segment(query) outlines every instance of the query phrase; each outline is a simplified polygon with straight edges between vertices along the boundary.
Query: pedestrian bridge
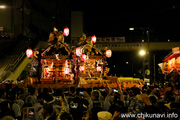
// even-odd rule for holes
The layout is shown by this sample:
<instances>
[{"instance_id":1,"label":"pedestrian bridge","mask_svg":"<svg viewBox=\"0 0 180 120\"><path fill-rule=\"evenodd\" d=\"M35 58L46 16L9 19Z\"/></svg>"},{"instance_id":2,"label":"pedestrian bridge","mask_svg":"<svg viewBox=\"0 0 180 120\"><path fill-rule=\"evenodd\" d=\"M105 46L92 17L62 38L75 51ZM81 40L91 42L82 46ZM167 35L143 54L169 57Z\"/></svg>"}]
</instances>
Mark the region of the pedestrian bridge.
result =
<instances>
[{"instance_id":1,"label":"pedestrian bridge","mask_svg":"<svg viewBox=\"0 0 180 120\"><path fill-rule=\"evenodd\" d=\"M159 50L170 50L174 47L176 47L180 46L180 42L151 42L147 43L149 42L135 43L124 43L126 42L120 43L115 42L111 42L109 43L95 43L96 47L100 49L104 49L104 47L107 47L113 51L118 51L116 52L125 51L137 51L141 49L143 49L148 50L148 46L150 51Z\"/></svg>"}]
</instances>

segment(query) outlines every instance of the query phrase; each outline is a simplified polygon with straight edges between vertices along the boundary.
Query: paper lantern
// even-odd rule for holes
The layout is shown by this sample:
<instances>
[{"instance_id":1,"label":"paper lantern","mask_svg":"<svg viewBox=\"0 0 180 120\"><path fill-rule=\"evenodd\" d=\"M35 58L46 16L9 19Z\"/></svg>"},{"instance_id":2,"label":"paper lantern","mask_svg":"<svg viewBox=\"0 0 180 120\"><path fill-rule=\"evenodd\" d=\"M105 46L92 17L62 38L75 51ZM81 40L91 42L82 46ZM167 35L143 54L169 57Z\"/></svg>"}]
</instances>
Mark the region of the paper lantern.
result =
<instances>
[{"instance_id":1,"label":"paper lantern","mask_svg":"<svg viewBox=\"0 0 180 120\"><path fill-rule=\"evenodd\" d=\"M77 47L76 50L76 56L81 56L82 52L82 49L79 47Z\"/></svg>"},{"instance_id":2,"label":"paper lantern","mask_svg":"<svg viewBox=\"0 0 180 120\"><path fill-rule=\"evenodd\" d=\"M84 66L80 66L79 69L80 71L84 71L85 67L84 69Z\"/></svg>"},{"instance_id":3,"label":"paper lantern","mask_svg":"<svg viewBox=\"0 0 180 120\"><path fill-rule=\"evenodd\" d=\"M69 74L69 68L67 67L64 68L64 73L67 74Z\"/></svg>"},{"instance_id":4,"label":"paper lantern","mask_svg":"<svg viewBox=\"0 0 180 120\"><path fill-rule=\"evenodd\" d=\"M69 34L69 28L65 27L67 28L64 28L63 33L64 36L68 36Z\"/></svg>"},{"instance_id":5,"label":"paper lantern","mask_svg":"<svg viewBox=\"0 0 180 120\"><path fill-rule=\"evenodd\" d=\"M97 68L98 73L99 72L101 71L101 67L99 65Z\"/></svg>"},{"instance_id":6,"label":"paper lantern","mask_svg":"<svg viewBox=\"0 0 180 120\"><path fill-rule=\"evenodd\" d=\"M28 58L32 58L33 56L33 50L31 49L27 49L26 52L26 54Z\"/></svg>"},{"instance_id":7,"label":"paper lantern","mask_svg":"<svg viewBox=\"0 0 180 120\"><path fill-rule=\"evenodd\" d=\"M106 56L106 57L110 58L112 55L112 51L110 49L106 50L106 54L105 52Z\"/></svg>"},{"instance_id":8,"label":"paper lantern","mask_svg":"<svg viewBox=\"0 0 180 120\"><path fill-rule=\"evenodd\" d=\"M91 37L92 43L96 43L96 36L94 35Z\"/></svg>"},{"instance_id":9,"label":"paper lantern","mask_svg":"<svg viewBox=\"0 0 180 120\"><path fill-rule=\"evenodd\" d=\"M45 76L50 76L50 71L49 73L50 69L48 67L46 68L44 68Z\"/></svg>"},{"instance_id":10,"label":"paper lantern","mask_svg":"<svg viewBox=\"0 0 180 120\"><path fill-rule=\"evenodd\" d=\"M81 56L81 61L85 61L86 60L86 56L87 55L83 54Z\"/></svg>"}]
</instances>

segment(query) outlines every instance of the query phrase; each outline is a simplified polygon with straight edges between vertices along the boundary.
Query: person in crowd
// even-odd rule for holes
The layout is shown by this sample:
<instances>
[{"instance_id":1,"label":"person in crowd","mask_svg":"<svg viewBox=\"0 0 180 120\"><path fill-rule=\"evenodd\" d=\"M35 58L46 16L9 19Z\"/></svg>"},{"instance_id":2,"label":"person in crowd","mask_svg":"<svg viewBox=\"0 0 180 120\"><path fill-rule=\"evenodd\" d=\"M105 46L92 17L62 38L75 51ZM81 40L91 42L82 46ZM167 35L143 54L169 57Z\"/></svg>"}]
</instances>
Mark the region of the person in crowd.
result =
<instances>
[{"instance_id":1,"label":"person in crowd","mask_svg":"<svg viewBox=\"0 0 180 120\"><path fill-rule=\"evenodd\" d=\"M21 107L15 102L17 98L17 94L15 90L13 90L9 92L8 97L8 104L10 108L14 111L15 117L15 118L20 119L21 119L22 115L21 117L22 113L21 115Z\"/></svg>"},{"instance_id":2,"label":"person in crowd","mask_svg":"<svg viewBox=\"0 0 180 120\"><path fill-rule=\"evenodd\" d=\"M145 104L142 99L140 95L140 89L138 88L133 88L134 95L133 99L129 102L129 110L131 113L135 113L136 114L142 112L142 111L144 108Z\"/></svg>"},{"instance_id":3,"label":"person in crowd","mask_svg":"<svg viewBox=\"0 0 180 120\"><path fill-rule=\"evenodd\" d=\"M73 119L72 115L67 112L65 112L61 114L60 119L61 120L73 120Z\"/></svg>"},{"instance_id":4,"label":"person in crowd","mask_svg":"<svg viewBox=\"0 0 180 120\"><path fill-rule=\"evenodd\" d=\"M29 95L26 97L25 102L27 103L31 103L33 105L38 102L37 97L35 94L35 87L34 89L31 85L28 89L28 91Z\"/></svg>"},{"instance_id":5,"label":"person in crowd","mask_svg":"<svg viewBox=\"0 0 180 120\"><path fill-rule=\"evenodd\" d=\"M44 120L55 120L56 118L56 116L53 111L53 107L52 104L48 103L45 103L43 104L42 113Z\"/></svg>"},{"instance_id":6,"label":"person in crowd","mask_svg":"<svg viewBox=\"0 0 180 120\"><path fill-rule=\"evenodd\" d=\"M0 103L4 101L5 99L5 90L4 89L0 89Z\"/></svg>"},{"instance_id":7,"label":"person in crowd","mask_svg":"<svg viewBox=\"0 0 180 120\"><path fill-rule=\"evenodd\" d=\"M37 98L38 102L33 105L32 107L34 107L34 112L37 113L42 109L44 101L43 96L43 94L41 93L39 94L38 94ZM38 114L35 114L35 118L38 118Z\"/></svg>"},{"instance_id":8,"label":"person in crowd","mask_svg":"<svg viewBox=\"0 0 180 120\"><path fill-rule=\"evenodd\" d=\"M180 104L178 98L179 93L176 91L179 91L177 86L169 85L159 87L159 85L153 86L144 86L141 91L138 87L127 88L122 90L120 85L117 82L118 88L110 88L107 83L106 87L93 87L85 89L81 88L70 87L68 92L62 89L63 88L51 90L43 87L43 91L39 90L37 95L35 92L35 88L31 86L27 90L29 91L21 92L23 90L15 86L14 88L10 85L5 87L0 93L0 119L10 116L15 119L22 119L23 107L33 107L35 115L35 120L83 120L101 120L101 119L105 120L132 119L130 118L121 118L121 114L144 113L144 112L152 114L155 113L177 113L179 116L179 109ZM172 120L176 118L174 118L168 118Z\"/></svg>"},{"instance_id":9,"label":"person in crowd","mask_svg":"<svg viewBox=\"0 0 180 120\"><path fill-rule=\"evenodd\" d=\"M15 112L10 108L9 103L7 100L0 103L0 119L4 117L5 116L10 116L14 118L15 118Z\"/></svg>"},{"instance_id":10,"label":"person in crowd","mask_svg":"<svg viewBox=\"0 0 180 120\"><path fill-rule=\"evenodd\" d=\"M0 120L17 120L11 116L7 116L9 115L5 116Z\"/></svg>"}]
</instances>

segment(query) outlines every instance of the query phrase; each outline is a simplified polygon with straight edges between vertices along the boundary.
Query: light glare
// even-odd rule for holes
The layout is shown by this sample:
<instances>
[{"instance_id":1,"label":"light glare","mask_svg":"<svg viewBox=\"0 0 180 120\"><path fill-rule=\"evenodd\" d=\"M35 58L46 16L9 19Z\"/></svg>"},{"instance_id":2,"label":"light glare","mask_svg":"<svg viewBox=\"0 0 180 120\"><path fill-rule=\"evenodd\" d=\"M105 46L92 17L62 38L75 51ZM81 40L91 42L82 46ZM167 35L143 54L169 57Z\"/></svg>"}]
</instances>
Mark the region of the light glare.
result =
<instances>
[{"instance_id":1,"label":"light glare","mask_svg":"<svg viewBox=\"0 0 180 120\"><path fill-rule=\"evenodd\" d=\"M3 9L7 7L4 5L0 5L0 9Z\"/></svg>"},{"instance_id":2,"label":"light glare","mask_svg":"<svg viewBox=\"0 0 180 120\"><path fill-rule=\"evenodd\" d=\"M142 56L144 56L146 54L145 50L142 50L138 53Z\"/></svg>"},{"instance_id":3,"label":"light glare","mask_svg":"<svg viewBox=\"0 0 180 120\"><path fill-rule=\"evenodd\" d=\"M129 30L134 30L134 28L129 28Z\"/></svg>"}]
</instances>

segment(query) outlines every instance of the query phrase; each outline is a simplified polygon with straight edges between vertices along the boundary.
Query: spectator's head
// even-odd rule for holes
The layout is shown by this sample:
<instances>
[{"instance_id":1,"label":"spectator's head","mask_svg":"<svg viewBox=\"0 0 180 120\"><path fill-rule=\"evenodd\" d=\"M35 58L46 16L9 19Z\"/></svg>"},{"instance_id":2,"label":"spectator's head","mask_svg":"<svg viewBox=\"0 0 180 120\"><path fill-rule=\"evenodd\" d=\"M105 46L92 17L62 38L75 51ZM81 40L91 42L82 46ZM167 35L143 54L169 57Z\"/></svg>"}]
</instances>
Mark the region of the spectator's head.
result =
<instances>
[{"instance_id":1,"label":"spectator's head","mask_svg":"<svg viewBox=\"0 0 180 120\"><path fill-rule=\"evenodd\" d=\"M44 118L44 120L47 116L51 116L53 112L53 108L52 104L46 103L43 104L42 114Z\"/></svg>"},{"instance_id":2,"label":"spectator's head","mask_svg":"<svg viewBox=\"0 0 180 120\"><path fill-rule=\"evenodd\" d=\"M100 111L99 113L98 111L97 117L98 115L98 120L111 120L112 116L113 115L109 112L105 111Z\"/></svg>"},{"instance_id":3,"label":"spectator's head","mask_svg":"<svg viewBox=\"0 0 180 120\"><path fill-rule=\"evenodd\" d=\"M32 95L34 95L35 91L35 88L31 86L28 88L28 92Z\"/></svg>"},{"instance_id":4,"label":"spectator's head","mask_svg":"<svg viewBox=\"0 0 180 120\"><path fill-rule=\"evenodd\" d=\"M150 96L149 99L152 105L157 103L157 98L153 95L154 96Z\"/></svg>"},{"instance_id":5,"label":"spectator's head","mask_svg":"<svg viewBox=\"0 0 180 120\"><path fill-rule=\"evenodd\" d=\"M52 95L48 95L44 97L44 102L47 103L53 103L55 100L53 96Z\"/></svg>"},{"instance_id":6,"label":"spectator's head","mask_svg":"<svg viewBox=\"0 0 180 120\"><path fill-rule=\"evenodd\" d=\"M14 120L16 119L11 116L7 116L9 115L5 116L0 120Z\"/></svg>"},{"instance_id":7,"label":"spectator's head","mask_svg":"<svg viewBox=\"0 0 180 120\"><path fill-rule=\"evenodd\" d=\"M63 93L61 89L56 89L53 94L53 96L63 96Z\"/></svg>"},{"instance_id":8,"label":"spectator's head","mask_svg":"<svg viewBox=\"0 0 180 120\"><path fill-rule=\"evenodd\" d=\"M43 98L43 94L41 92L39 95L38 93L37 99L39 103L43 104L44 102Z\"/></svg>"},{"instance_id":9,"label":"spectator's head","mask_svg":"<svg viewBox=\"0 0 180 120\"><path fill-rule=\"evenodd\" d=\"M70 91L73 95L75 92L75 87L70 87Z\"/></svg>"},{"instance_id":10,"label":"spectator's head","mask_svg":"<svg viewBox=\"0 0 180 120\"><path fill-rule=\"evenodd\" d=\"M60 117L60 120L73 120L73 119L72 115L66 112L63 112Z\"/></svg>"},{"instance_id":11,"label":"spectator's head","mask_svg":"<svg viewBox=\"0 0 180 120\"><path fill-rule=\"evenodd\" d=\"M101 93L97 90L93 90L91 94L92 101L93 100L99 100L100 94Z\"/></svg>"},{"instance_id":12,"label":"spectator's head","mask_svg":"<svg viewBox=\"0 0 180 120\"><path fill-rule=\"evenodd\" d=\"M151 94L152 90L153 89L147 89L146 93L149 95Z\"/></svg>"},{"instance_id":13,"label":"spectator's head","mask_svg":"<svg viewBox=\"0 0 180 120\"><path fill-rule=\"evenodd\" d=\"M137 96L135 95L140 94L140 89L136 87L136 88L133 89L134 95Z\"/></svg>"},{"instance_id":14,"label":"spectator's head","mask_svg":"<svg viewBox=\"0 0 180 120\"><path fill-rule=\"evenodd\" d=\"M76 88L76 94L78 97L80 90L81 92L81 88Z\"/></svg>"}]
</instances>

